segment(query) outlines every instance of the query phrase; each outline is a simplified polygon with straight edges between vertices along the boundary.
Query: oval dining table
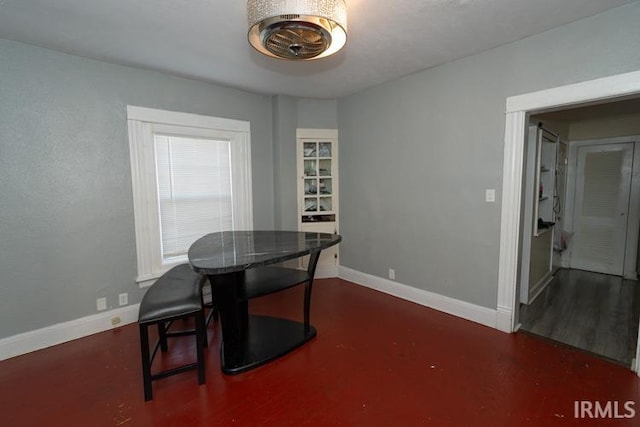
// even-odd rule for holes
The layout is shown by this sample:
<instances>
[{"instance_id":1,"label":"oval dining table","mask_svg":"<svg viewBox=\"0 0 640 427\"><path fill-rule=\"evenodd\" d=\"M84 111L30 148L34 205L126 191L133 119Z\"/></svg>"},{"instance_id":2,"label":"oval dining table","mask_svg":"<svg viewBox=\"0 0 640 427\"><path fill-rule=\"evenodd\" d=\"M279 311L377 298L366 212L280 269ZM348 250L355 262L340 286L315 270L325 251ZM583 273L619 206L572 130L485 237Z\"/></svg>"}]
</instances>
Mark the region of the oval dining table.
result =
<instances>
[{"instance_id":1,"label":"oval dining table","mask_svg":"<svg viewBox=\"0 0 640 427\"><path fill-rule=\"evenodd\" d=\"M220 315L222 337L221 352L221 367L224 374L237 374L260 366L297 348L316 336L316 330L310 323L309 314L312 284L321 251L340 242L341 235L325 233L287 231L228 231L208 234L194 242L188 252L189 263L194 271L207 275L211 286L213 302ZM251 315L248 308L248 300L283 290L299 284L305 284L305 292L303 308L304 316L303 322L271 316ZM281 262L298 258L309 255L307 270L301 270L273 265Z\"/></svg>"}]
</instances>

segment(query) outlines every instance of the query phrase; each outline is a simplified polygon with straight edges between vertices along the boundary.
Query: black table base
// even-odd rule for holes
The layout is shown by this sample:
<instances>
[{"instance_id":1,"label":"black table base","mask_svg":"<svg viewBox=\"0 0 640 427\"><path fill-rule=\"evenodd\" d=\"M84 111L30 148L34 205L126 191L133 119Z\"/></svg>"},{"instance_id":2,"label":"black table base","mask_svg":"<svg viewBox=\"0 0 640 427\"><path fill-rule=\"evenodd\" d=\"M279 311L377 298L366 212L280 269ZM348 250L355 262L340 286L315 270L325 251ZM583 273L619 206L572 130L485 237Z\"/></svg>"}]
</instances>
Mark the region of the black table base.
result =
<instances>
[{"instance_id":1,"label":"black table base","mask_svg":"<svg viewBox=\"0 0 640 427\"><path fill-rule=\"evenodd\" d=\"M207 275L211 285L212 300L219 312L222 336L221 345L221 366L223 373L232 375L250 370L282 356L303 345L316 336L316 330L310 324L310 307L314 275L321 251L340 242L342 238L336 234L284 231L233 231L208 234L197 240L189 249L189 261L194 271ZM301 285L305 287L302 309L302 322L277 317L249 315L249 300ZM288 268L278 263L309 255L306 271Z\"/></svg>"},{"instance_id":2,"label":"black table base","mask_svg":"<svg viewBox=\"0 0 640 427\"><path fill-rule=\"evenodd\" d=\"M310 261L310 271L307 276L303 311L304 323L286 319L267 316L250 315L248 308L248 297L258 293L246 288L252 286L258 289L267 289L270 293L276 290L261 283L259 277L247 278L245 271L241 271L218 275L209 275L212 291L212 297L219 310L222 332L221 367L224 374L237 374L257 367L284 355L307 342L316 335L316 330L309 324L309 308L313 276L319 255L319 252L312 254ZM271 273L264 276L268 282L272 283ZM290 287L285 280L282 284L282 288Z\"/></svg>"},{"instance_id":3,"label":"black table base","mask_svg":"<svg viewBox=\"0 0 640 427\"><path fill-rule=\"evenodd\" d=\"M286 319L266 316L249 315L248 333L243 343L232 352L225 352L225 343L223 342L221 350L222 373L233 375L255 368L284 355L302 345L316 336L316 329L312 326L307 327L302 323Z\"/></svg>"}]
</instances>

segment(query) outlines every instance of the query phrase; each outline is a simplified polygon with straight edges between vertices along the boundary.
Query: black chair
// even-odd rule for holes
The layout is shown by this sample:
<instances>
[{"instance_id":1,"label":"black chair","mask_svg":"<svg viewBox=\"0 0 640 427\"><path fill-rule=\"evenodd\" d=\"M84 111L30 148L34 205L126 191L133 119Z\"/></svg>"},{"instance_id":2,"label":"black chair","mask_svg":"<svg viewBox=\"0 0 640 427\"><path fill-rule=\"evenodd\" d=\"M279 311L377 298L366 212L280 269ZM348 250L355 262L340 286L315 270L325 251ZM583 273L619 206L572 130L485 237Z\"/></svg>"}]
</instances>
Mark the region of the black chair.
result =
<instances>
[{"instance_id":1,"label":"black chair","mask_svg":"<svg viewBox=\"0 0 640 427\"><path fill-rule=\"evenodd\" d=\"M204 384L205 378L204 349L207 345L206 324L202 288L208 282L206 276L197 274L186 263L175 267L163 274L147 291L140 304L138 321L140 332L144 393L145 401L152 400L152 381L194 369L198 370L198 384ZM152 364L159 347L163 353L168 350L167 337L195 335L196 339L196 362L154 373L151 372ZM169 331L170 327L175 320L192 318L195 320L195 329L191 330ZM153 349L150 351L148 328L157 325L159 338ZM215 309L210 311L214 315Z\"/></svg>"}]
</instances>

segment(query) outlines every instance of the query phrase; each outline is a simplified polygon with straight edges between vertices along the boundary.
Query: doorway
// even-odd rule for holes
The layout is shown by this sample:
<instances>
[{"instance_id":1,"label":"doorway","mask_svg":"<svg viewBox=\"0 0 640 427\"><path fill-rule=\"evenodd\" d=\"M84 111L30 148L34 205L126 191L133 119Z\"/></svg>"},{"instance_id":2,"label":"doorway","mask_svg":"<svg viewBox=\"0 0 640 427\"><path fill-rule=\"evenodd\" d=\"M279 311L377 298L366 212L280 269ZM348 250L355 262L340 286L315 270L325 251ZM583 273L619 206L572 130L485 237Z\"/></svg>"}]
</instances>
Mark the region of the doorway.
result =
<instances>
[{"instance_id":1,"label":"doorway","mask_svg":"<svg viewBox=\"0 0 640 427\"><path fill-rule=\"evenodd\" d=\"M554 270L549 285L534 299L525 299L520 308L520 330L579 348L630 367L635 357L640 319L640 288L636 279L636 256L638 244L638 224L637 209L630 209L631 199L634 205L640 204L638 184L632 198L633 167L638 168L639 160L634 161L635 143L640 137L628 136L571 141L567 159L569 184L566 196L559 198L554 234L559 235L572 235L571 240L563 245L554 244ZM568 140L572 129L585 127L587 122L596 136L603 132L640 133L640 124L634 127L620 125L611 130L602 126L603 116L609 121L623 113L630 114L640 122L640 103L634 100L615 103L555 112L550 115L537 115L531 119L540 120L560 129ZM556 182L561 187L564 181L559 173ZM523 233L523 246L527 242ZM626 257L627 250L634 252ZM577 132L583 138L584 132Z\"/></svg>"},{"instance_id":2,"label":"doorway","mask_svg":"<svg viewBox=\"0 0 640 427\"><path fill-rule=\"evenodd\" d=\"M548 110L582 105L586 103L601 102L640 95L640 71L623 74L507 98L507 112L505 126L505 140L502 207L502 223L500 237L500 254L498 278L498 292L496 328L508 332L514 332L519 326L517 303L519 299L518 279L522 212L521 202L522 194L524 140L526 132L528 114Z\"/></svg>"},{"instance_id":3,"label":"doorway","mask_svg":"<svg viewBox=\"0 0 640 427\"><path fill-rule=\"evenodd\" d=\"M633 161L636 137L615 137L575 141L570 138L572 131L584 139L584 128L592 129L590 136L609 132L640 133L640 99L540 114L531 116L526 161L526 176L531 178L538 169L549 171L546 175L536 174L535 180L527 179L523 187L523 216L532 220L539 216L555 223L551 230L545 229L547 235L554 234L553 246L549 237L540 243L545 236L535 229L527 234L532 222L523 220L520 295L520 330L579 348L630 367L635 356L640 318L640 295L636 280L623 279L623 266L634 272L629 278L635 279L635 257L625 257L625 250L636 252L638 242L636 229L640 219L629 213L631 186L634 162L637 168L640 161ZM559 143L547 144L555 155L546 158L533 150L539 141L540 129L557 137ZM529 199L553 193L553 211L531 209ZM639 123L633 127L620 124L612 128L603 126L603 120L610 122L621 114L629 114ZM539 289L531 288L531 271L538 271L542 264L550 277ZM546 191L538 193L538 184ZM634 197L635 203L640 204L638 197ZM550 171L556 179L548 177ZM547 190L549 184L556 188Z\"/></svg>"}]
</instances>

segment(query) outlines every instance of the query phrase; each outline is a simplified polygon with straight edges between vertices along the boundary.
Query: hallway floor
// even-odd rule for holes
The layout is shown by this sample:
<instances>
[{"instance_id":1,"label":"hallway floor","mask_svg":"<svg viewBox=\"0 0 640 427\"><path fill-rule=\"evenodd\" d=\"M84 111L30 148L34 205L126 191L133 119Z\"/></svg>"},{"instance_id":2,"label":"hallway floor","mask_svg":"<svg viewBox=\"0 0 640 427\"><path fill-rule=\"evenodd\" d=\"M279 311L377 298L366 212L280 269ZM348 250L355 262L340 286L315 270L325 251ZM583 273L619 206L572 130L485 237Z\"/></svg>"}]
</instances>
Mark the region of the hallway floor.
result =
<instances>
[{"instance_id":1,"label":"hallway floor","mask_svg":"<svg viewBox=\"0 0 640 427\"><path fill-rule=\"evenodd\" d=\"M638 281L626 280L620 277L578 270L560 269L546 289L529 306L521 305L520 321L522 330L579 348L618 362L630 367L635 356L640 316L640 287Z\"/></svg>"}]
</instances>

